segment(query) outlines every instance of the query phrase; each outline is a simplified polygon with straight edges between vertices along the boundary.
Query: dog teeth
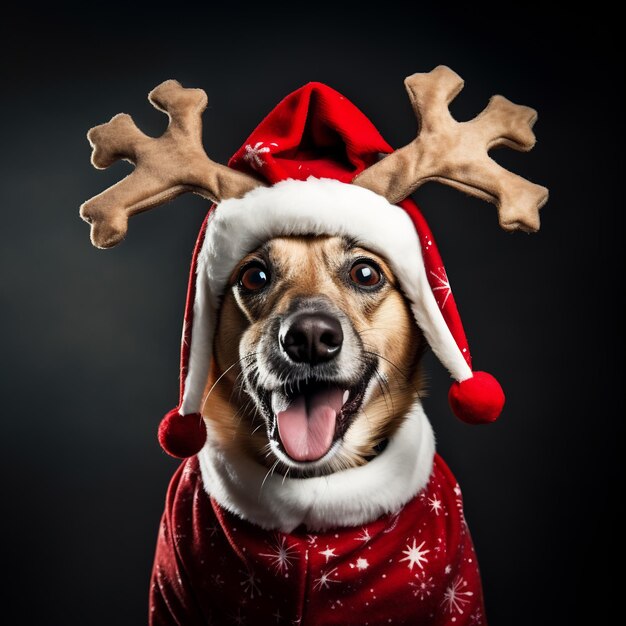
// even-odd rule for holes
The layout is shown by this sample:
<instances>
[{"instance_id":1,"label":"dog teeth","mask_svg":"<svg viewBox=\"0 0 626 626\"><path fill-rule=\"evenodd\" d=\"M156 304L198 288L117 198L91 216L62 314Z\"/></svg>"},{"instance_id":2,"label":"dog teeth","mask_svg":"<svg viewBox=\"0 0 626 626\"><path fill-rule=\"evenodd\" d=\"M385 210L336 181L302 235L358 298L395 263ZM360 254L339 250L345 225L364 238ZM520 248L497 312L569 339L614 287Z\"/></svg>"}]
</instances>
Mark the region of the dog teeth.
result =
<instances>
[{"instance_id":1,"label":"dog teeth","mask_svg":"<svg viewBox=\"0 0 626 626\"><path fill-rule=\"evenodd\" d=\"M272 393L271 400L271 405L275 415L284 410L288 407L289 403L287 399L279 392L276 391Z\"/></svg>"},{"instance_id":2,"label":"dog teeth","mask_svg":"<svg viewBox=\"0 0 626 626\"><path fill-rule=\"evenodd\" d=\"M344 405L347 401L349 397L349 390L345 390L343 396L343 403Z\"/></svg>"}]
</instances>

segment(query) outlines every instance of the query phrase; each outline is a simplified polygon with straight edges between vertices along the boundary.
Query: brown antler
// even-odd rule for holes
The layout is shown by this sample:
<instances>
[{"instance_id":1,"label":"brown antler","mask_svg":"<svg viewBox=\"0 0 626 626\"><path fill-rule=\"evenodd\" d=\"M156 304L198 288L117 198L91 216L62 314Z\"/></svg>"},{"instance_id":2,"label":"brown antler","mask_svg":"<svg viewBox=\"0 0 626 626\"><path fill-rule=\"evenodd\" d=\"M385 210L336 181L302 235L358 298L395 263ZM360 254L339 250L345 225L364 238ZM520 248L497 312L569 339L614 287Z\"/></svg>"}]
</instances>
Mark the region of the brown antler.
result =
<instances>
[{"instance_id":1,"label":"brown antler","mask_svg":"<svg viewBox=\"0 0 626 626\"><path fill-rule=\"evenodd\" d=\"M148 137L138 129L128 114L118 114L107 123L92 128L87 135L93 148L92 162L95 167L104 169L119 159L126 159L137 166L129 176L83 204L80 211L81 217L91 225L91 241L98 248L109 248L120 242L126 236L128 217L163 203L186 191L197 193L215 202L234 197L240 197L250 190L263 184L257 179L211 161L204 152L201 135L201 115L207 104L207 95L202 89L185 89L177 81L167 80L149 93L149 100L156 108L168 114L170 124L162 136L157 138Z\"/></svg>"},{"instance_id":2,"label":"brown antler","mask_svg":"<svg viewBox=\"0 0 626 626\"><path fill-rule=\"evenodd\" d=\"M406 78L405 84L420 126L417 138L364 171L354 179L353 183L367 188L386 197L393 204L411 195L420 185L430 180L436 180L493 203L497 205L500 226L506 230L522 230L532 232L539 230L539 210L548 199L548 190L504 169L487 155L492 147L506 146L522 151L528 151L534 146L535 137L531 129L537 117L537 112L528 107L517 105L498 95L492 97L487 107L475 119L460 123L453 119L448 109L449 104L463 88L464 81L448 67L440 66L428 73L418 73Z\"/></svg>"}]
</instances>

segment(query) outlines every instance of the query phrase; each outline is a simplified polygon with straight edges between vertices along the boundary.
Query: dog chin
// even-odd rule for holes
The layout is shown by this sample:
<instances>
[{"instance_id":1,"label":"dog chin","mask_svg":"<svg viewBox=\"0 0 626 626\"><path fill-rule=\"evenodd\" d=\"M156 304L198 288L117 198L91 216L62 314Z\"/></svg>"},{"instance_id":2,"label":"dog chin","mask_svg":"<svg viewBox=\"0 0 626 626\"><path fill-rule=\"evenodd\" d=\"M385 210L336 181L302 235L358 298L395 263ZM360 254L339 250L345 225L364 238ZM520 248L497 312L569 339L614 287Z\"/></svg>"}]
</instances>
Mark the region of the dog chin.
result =
<instances>
[{"instance_id":1,"label":"dog chin","mask_svg":"<svg viewBox=\"0 0 626 626\"><path fill-rule=\"evenodd\" d=\"M373 363L367 367L358 381L349 383L338 380L320 380L310 377L304 380L298 380L274 389L256 389L255 394L267 425L269 448L282 470L301 477L322 475L335 471L333 461L341 453L344 435L355 420L371 393L372 382L377 366Z\"/></svg>"}]
</instances>

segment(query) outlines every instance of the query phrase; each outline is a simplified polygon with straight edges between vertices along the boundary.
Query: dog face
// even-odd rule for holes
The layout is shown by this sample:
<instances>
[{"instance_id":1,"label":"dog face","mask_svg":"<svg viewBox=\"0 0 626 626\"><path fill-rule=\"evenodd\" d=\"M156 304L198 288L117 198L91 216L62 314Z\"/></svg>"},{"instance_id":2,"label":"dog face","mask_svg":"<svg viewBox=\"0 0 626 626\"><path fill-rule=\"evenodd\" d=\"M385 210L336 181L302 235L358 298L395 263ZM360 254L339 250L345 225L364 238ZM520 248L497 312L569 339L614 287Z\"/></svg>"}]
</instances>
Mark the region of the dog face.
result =
<instances>
[{"instance_id":1,"label":"dog face","mask_svg":"<svg viewBox=\"0 0 626 626\"><path fill-rule=\"evenodd\" d=\"M275 470L298 476L321 475L363 464L383 447L420 391L419 362L423 344L421 334L385 260L344 237L275 237L242 260L231 276L230 286L224 297L217 326L213 364L207 386L203 414L209 420L216 445L239 448Z\"/></svg>"}]
</instances>

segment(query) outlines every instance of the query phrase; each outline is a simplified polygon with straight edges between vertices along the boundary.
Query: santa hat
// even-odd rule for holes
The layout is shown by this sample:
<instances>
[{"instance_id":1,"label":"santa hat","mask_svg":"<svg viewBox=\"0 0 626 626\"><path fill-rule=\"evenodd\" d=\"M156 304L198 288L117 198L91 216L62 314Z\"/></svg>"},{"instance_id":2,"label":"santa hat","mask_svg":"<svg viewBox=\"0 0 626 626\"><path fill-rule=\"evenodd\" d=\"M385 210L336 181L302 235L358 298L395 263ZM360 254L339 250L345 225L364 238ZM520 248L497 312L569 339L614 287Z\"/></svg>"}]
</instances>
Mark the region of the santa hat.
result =
<instances>
[{"instance_id":1,"label":"santa hat","mask_svg":"<svg viewBox=\"0 0 626 626\"><path fill-rule=\"evenodd\" d=\"M531 130L537 112L495 95L479 117L459 124L449 114L447 106L464 84L451 69L440 66L430 73L411 75L405 83L421 128L417 140L394 152L363 113L336 91L320 83L310 83L289 95L263 120L229 162L229 169L208 160L202 148L200 115L207 102L204 91L184 88L174 81L167 81L151 92L150 101L170 116L170 125L161 138L151 139L140 133L130 117L122 114L89 132L94 166L105 167L122 156L138 166L130 176L81 206L81 216L91 224L91 240L99 247L112 247L125 236L128 217L188 190L220 201L212 206L201 228L193 256L183 331L179 406L166 415L159 428L159 441L166 452L184 458L199 452L207 437L201 411L212 358L215 323L229 276L243 257L273 237L295 235L346 235L386 259L411 307L415 320L432 349L454 380L449 393L450 407L461 420L475 424L491 422L498 418L504 405L504 393L493 375L473 370L469 348L444 266L428 224L413 201L406 197L425 180L437 180L496 203L502 228L535 231L539 226L538 209L547 201L547 190L501 168L486 155L489 149L500 144L528 151L536 141Z\"/></svg>"},{"instance_id":2,"label":"santa hat","mask_svg":"<svg viewBox=\"0 0 626 626\"><path fill-rule=\"evenodd\" d=\"M221 298L231 273L241 259L270 238L287 235L347 235L386 259L411 306L416 321L432 349L454 380L448 396L453 413L464 421L475 424L496 421L504 405L504 392L495 378L486 372L472 371L470 351L444 266L429 226L413 201L406 198L398 207L372 191L350 183L360 173L379 159L380 155L393 152L367 117L340 93L321 83L309 83L288 96L263 120L229 162L229 167L261 177L272 186L255 188L240 199L229 199L212 208L202 227L193 258L183 333L180 406L166 415L159 429L159 441L166 452L182 458L197 453L207 437L200 413L212 355L214 330Z\"/></svg>"}]
</instances>

